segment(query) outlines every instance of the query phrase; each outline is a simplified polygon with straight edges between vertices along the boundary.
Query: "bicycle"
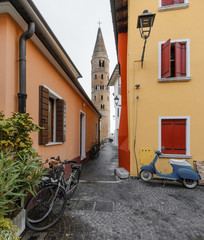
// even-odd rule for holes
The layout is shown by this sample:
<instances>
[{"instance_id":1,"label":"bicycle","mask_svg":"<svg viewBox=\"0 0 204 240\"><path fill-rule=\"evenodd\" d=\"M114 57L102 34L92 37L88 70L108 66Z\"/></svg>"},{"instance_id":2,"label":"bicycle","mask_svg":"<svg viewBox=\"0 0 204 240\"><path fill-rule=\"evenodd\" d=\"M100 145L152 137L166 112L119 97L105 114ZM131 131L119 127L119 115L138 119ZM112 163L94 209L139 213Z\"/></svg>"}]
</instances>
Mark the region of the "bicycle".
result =
<instances>
[{"instance_id":1,"label":"bicycle","mask_svg":"<svg viewBox=\"0 0 204 240\"><path fill-rule=\"evenodd\" d=\"M93 142L92 145L90 153L91 160L92 159L96 157L99 157L99 150L100 152L99 144L97 142Z\"/></svg>"},{"instance_id":2,"label":"bicycle","mask_svg":"<svg viewBox=\"0 0 204 240\"><path fill-rule=\"evenodd\" d=\"M28 228L34 231L43 231L49 228L58 222L62 216L66 206L67 201L75 191L78 184L81 171L81 165L74 161L69 161L65 160L64 162L61 161L59 155L57 158L51 157L44 163L48 162L52 169L52 173L49 172L48 176L43 177L43 181L40 186L35 195L31 197L26 205L26 210L27 214L26 219L26 224ZM72 171L70 176L68 180L65 180L65 164L71 164ZM50 160L55 160L51 162Z\"/></svg>"}]
</instances>

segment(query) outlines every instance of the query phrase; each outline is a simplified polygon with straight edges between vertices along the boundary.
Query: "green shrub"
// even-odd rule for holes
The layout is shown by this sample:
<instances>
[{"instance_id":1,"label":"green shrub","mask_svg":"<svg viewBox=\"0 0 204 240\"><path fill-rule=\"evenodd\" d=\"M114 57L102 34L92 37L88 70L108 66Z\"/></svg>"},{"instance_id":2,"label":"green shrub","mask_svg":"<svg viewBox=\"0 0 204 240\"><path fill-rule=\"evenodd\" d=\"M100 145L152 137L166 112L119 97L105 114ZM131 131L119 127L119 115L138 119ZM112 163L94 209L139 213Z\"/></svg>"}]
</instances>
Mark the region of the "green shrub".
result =
<instances>
[{"instance_id":1,"label":"green shrub","mask_svg":"<svg viewBox=\"0 0 204 240\"><path fill-rule=\"evenodd\" d=\"M1 217L0 220L0 240L20 240L20 238L16 236L16 232L18 231L16 226L13 225L10 219L5 218Z\"/></svg>"},{"instance_id":2,"label":"green shrub","mask_svg":"<svg viewBox=\"0 0 204 240\"><path fill-rule=\"evenodd\" d=\"M0 216L7 216L10 212L15 210L23 206L24 200L26 195L30 192L35 192L35 186L40 182L41 178L44 173L44 168L39 160L41 158L36 151L32 147L33 142L29 134L34 131L39 131L41 128L33 123L31 118L28 113L24 114L17 113L13 113L12 118L5 119L4 115L0 112L0 173Z\"/></svg>"},{"instance_id":3,"label":"green shrub","mask_svg":"<svg viewBox=\"0 0 204 240\"><path fill-rule=\"evenodd\" d=\"M39 132L42 128L32 122L33 119L32 119L28 113L23 114L17 113L13 113L12 117L7 119L3 118L5 117L1 111L0 116L0 147L7 150L11 149L16 152L25 153L29 152L33 154L37 154L36 153L32 147L33 141L29 134L34 131Z\"/></svg>"},{"instance_id":4,"label":"green shrub","mask_svg":"<svg viewBox=\"0 0 204 240\"><path fill-rule=\"evenodd\" d=\"M9 151L5 152L1 149L0 156L0 173L1 171L0 180L0 216L4 216L18 208L22 207L24 203L24 200L29 191L33 193L35 191L34 187L39 183L42 176L44 172L44 168L42 166L41 162L39 161L39 157L34 157L29 153L16 153Z\"/></svg>"}]
</instances>

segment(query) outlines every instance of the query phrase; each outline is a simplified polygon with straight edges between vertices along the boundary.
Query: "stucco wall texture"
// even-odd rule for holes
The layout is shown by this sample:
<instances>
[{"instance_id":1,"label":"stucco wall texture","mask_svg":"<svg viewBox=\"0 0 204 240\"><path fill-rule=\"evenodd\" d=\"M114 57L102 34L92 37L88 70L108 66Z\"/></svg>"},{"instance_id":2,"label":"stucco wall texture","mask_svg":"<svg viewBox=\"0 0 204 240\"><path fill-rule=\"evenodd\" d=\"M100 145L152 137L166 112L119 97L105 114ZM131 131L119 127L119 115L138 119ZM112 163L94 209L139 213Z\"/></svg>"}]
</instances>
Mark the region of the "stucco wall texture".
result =
<instances>
[{"instance_id":1,"label":"stucco wall texture","mask_svg":"<svg viewBox=\"0 0 204 240\"><path fill-rule=\"evenodd\" d=\"M34 142L33 146L39 153L45 159L52 156L59 156L63 159L72 159L80 156L80 111L84 112L86 119L86 153L90 150L92 143L96 141L96 122L98 125L98 116L86 101L74 90L53 65L43 54L39 48L29 39L26 44L26 53L27 67L26 71L27 83L27 97L26 110L33 118L34 123L39 124L39 85L45 85L59 95L66 101L66 140L63 144L52 146L42 146L38 145L38 133L33 133L32 135ZM14 20L7 14L1 14L0 17L0 74L0 108L8 118L12 112L18 112L17 99L18 87L19 83L18 56L19 40L20 36L23 32ZM84 102L86 106L82 106Z\"/></svg>"}]
</instances>

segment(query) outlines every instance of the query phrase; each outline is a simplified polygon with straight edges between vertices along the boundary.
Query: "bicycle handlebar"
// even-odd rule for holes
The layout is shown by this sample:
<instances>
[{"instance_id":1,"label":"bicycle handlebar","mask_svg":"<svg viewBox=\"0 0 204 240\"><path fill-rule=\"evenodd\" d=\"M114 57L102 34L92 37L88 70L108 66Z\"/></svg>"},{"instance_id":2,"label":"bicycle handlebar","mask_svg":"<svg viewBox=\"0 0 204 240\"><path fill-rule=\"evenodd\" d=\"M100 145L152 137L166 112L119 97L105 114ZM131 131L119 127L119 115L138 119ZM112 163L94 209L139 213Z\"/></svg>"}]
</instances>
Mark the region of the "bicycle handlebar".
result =
<instances>
[{"instance_id":1,"label":"bicycle handlebar","mask_svg":"<svg viewBox=\"0 0 204 240\"><path fill-rule=\"evenodd\" d=\"M51 160L55 160L61 163L62 164L68 164L77 163L77 161L71 160L67 160L67 159L63 161L62 162L59 155L57 158L53 157L48 158L44 163L47 163Z\"/></svg>"}]
</instances>

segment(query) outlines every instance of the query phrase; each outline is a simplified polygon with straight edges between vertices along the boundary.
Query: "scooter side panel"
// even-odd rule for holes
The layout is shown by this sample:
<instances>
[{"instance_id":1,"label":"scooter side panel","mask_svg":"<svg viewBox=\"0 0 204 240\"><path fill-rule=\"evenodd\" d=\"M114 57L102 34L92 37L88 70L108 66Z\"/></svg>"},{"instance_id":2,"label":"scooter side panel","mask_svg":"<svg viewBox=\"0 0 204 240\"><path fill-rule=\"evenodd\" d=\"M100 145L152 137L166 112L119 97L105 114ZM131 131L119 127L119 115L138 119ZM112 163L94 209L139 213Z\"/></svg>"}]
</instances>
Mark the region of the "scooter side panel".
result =
<instances>
[{"instance_id":1,"label":"scooter side panel","mask_svg":"<svg viewBox=\"0 0 204 240\"><path fill-rule=\"evenodd\" d=\"M187 168L188 167L184 168L181 168L177 169L177 173L180 178L185 179L197 180L198 181L201 179L198 173L192 168Z\"/></svg>"},{"instance_id":2,"label":"scooter side panel","mask_svg":"<svg viewBox=\"0 0 204 240\"><path fill-rule=\"evenodd\" d=\"M141 165L141 170L149 171L150 172L154 174L155 173L153 169L150 165L143 165L142 167Z\"/></svg>"}]
</instances>

